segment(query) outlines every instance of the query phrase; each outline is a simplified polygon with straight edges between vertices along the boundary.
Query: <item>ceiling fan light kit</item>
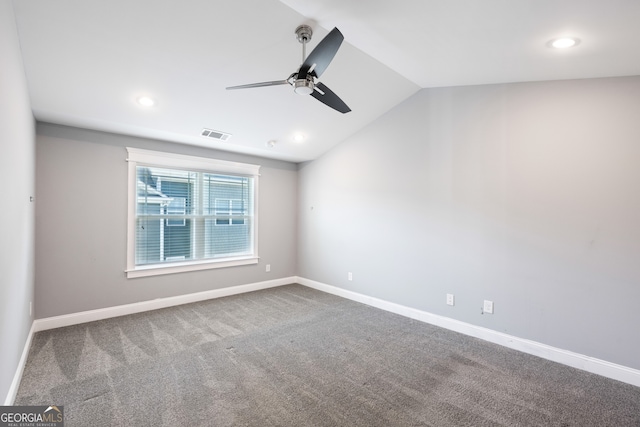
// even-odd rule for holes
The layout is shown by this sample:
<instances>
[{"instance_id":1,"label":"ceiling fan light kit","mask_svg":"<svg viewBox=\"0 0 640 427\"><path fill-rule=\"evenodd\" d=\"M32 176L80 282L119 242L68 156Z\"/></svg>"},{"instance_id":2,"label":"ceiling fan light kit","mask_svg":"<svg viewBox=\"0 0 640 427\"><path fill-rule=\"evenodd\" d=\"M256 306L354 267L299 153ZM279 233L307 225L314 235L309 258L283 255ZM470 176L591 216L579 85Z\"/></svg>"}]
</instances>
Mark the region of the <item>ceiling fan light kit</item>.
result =
<instances>
[{"instance_id":1,"label":"ceiling fan light kit","mask_svg":"<svg viewBox=\"0 0 640 427\"><path fill-rule=\"evenodd\" d=\"M313 79L309 74L306 79L296 79L294 82L294 92L301 95L309 95L313 93L314 89L314 84Z\"/></svg>"},{"instance_id":2,"label":"ceiling fan light kit","mask_svg":"<svg viewBox=\"0 0 640 427\"><path fill-rule=\"evenodd\" d=\"M290 75L286 80L263 82L229 87L225 89L230 90L274 86L288 84L294 88L294 92L301 95L309 95L338 112L346 113L352 110L339 97L324 84L316 80L326 69L334 57L343 41L344 37L336 27L322 40L318 44L310 54L306 57L306 44L312 39L313 31L309 25L300 25L295 30L296 38L302 45L302 64L298 70Z\"/></svg>"}]
</instances>

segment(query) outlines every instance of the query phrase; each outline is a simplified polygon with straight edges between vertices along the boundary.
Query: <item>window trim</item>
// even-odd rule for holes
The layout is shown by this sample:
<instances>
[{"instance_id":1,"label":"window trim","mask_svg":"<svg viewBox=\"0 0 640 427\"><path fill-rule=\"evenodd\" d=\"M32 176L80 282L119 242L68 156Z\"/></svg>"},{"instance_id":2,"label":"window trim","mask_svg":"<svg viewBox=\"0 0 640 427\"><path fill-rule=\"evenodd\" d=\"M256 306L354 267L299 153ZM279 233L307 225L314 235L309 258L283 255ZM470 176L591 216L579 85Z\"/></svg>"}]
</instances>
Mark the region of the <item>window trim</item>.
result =
<instances>
[{"instance_id":1,"label":"window trim","mask_svg":"<svg viewBox=\"0 0 640 427\"><path fill-rule=\"evenodd\" d=\"M126 272L127 278L132 278L227 267L256 264L259 260L258 251L258 211L258 198L259 193L258 186L260 165L248 164L215 159L169 153L127 147L128 179L127 246L127 253ZM241 176L253 177L254 195L253 205L254 209L253 224L253 254L248 256L217 258L136 266L135 259L137 185L136 166L161 167L192 170L210 173L242 175Z\"/></svg>"}]
</instances>

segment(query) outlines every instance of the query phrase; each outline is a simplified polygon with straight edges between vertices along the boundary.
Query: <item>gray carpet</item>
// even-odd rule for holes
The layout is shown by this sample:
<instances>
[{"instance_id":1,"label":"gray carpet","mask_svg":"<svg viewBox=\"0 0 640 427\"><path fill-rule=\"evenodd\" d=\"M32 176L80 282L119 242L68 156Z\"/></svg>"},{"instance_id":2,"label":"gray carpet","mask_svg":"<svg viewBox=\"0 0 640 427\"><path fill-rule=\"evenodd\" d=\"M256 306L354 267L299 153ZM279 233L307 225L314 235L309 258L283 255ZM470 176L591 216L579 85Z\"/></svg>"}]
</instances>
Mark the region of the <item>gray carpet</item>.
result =
<instances>
[{"instance_id":1,"label":"gray carpet","mask_svg":"<svg viewBox=\"0 0 640 427\"><path fill-rule=\"evenodd\" d=\"M601 377L297 285L277 288L36 333L15 404L20 405L65 405L66 426L481 426L640 426L640 388Z\"/></svg>"}]
</instances>

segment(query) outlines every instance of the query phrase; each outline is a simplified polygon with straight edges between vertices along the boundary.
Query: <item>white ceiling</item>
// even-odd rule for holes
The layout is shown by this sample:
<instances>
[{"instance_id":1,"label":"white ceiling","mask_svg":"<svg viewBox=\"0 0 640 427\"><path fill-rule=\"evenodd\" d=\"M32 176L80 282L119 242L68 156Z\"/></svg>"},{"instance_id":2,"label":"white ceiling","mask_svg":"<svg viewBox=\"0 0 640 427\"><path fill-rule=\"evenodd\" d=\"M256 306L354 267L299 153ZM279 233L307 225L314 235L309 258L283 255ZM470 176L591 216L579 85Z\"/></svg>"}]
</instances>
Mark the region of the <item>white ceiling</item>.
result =
<instances>
[{"instance_id":1,"label":"white ceiling","mask_svg":"<svg viewBox=\"0 0 640 427\"><path fill-rule=\"evenodd\" d=\"M314 159L419 90L428 87L633 75L640 75L640 0L385 0L251 0L235 1L207 0L13 0L33 111L38 120L106 131L167 140L298 162ZM351 107L352 112L342 115L310 97L296 95L288 85L226 92L225 86L286 79L301 63L301 47L294 35L295 28L302 23L313 25L314 35L307 53L336 25L345 36L345 42L321 79ZM560 51L545 46L550 39L567 34L582 40L577 47ZM233 134L227 143L199 136L203 127ZM144 109L134 100L145 93L158 100L156 107ZM307 136L303 142L293 142L293 134L300 132ZM272 149L266 145L271 139L278 141Z\"/></svg>"}]
</instances>

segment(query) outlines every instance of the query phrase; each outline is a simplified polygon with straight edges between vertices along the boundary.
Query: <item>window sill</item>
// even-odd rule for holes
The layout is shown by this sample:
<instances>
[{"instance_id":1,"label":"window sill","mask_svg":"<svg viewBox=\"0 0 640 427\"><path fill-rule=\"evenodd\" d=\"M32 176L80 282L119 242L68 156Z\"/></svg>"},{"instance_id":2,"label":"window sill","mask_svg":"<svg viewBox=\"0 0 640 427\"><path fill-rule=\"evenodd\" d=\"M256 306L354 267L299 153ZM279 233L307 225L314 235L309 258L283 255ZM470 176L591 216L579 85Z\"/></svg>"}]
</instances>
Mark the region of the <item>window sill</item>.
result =
<instances>
[{"instance_id":1,"label":"window sill","mask_svg":"<svg viewBox=\"0 0 640 427\"><path fill-rule=\"evenodd\" d=\"M224 260L207 260L192 262L181 262L166 264L157 264L137 267L126 271L127 278L135 278L160 275L203 270L256 264L260 261L258 257L250 256L252 257L225 258Z\"/></svg>"}]
</instances>

